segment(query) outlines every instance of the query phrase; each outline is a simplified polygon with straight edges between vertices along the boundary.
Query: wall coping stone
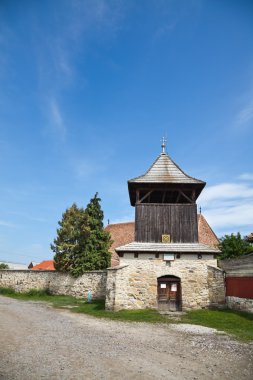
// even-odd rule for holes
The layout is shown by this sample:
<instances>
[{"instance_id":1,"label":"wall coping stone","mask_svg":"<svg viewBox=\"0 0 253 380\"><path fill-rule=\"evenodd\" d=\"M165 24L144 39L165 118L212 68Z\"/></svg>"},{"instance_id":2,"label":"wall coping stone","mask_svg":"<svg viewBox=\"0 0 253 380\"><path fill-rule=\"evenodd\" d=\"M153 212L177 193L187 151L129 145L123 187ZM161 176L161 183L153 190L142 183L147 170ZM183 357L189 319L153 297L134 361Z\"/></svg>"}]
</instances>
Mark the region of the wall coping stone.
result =
<instances>
[{"instance_id":1,"label":"wall coping stone","mask_svg":"<svg viewBox=\"0 0 253 380\"><path fill-rule=\"evenodd\" d=\"M66 272L62 272L54 270L43 270L21 269L1 269L0 272L13 272L28 273L26 272L33 273L52 273L56 274L55 273L59 274L70 275L75 278L75 277L70 274L71 273ZM97 273L106 273L107 271L107 269L103 270L91 271L86 271L82 274ZM81 277L82 277L82 275L78 276Z\"/></svg>"},{"instance_id":2,"label":"wall coping stone","mask_svg":"<svg viewBox=\"0 0 253 380\"><path fill-rule=\"evenodd\" d=\"M224 273L226 272L222 269L221 268L209 265L207 265L208 268L215 269L217 271L224 272Z\"/></svg>"},{"instance_id":3,"label":"wall coping stone","mask_svg":"<svg viewBox=\"0 0 253 380\"><path fill-rule=\"evenodd\" d=\"M120 265L112 267L107 268L107 270L114 271L121 269L122 269L129 266L129 264L123 264L125 265Z\"/></svg>"}]
</instances>

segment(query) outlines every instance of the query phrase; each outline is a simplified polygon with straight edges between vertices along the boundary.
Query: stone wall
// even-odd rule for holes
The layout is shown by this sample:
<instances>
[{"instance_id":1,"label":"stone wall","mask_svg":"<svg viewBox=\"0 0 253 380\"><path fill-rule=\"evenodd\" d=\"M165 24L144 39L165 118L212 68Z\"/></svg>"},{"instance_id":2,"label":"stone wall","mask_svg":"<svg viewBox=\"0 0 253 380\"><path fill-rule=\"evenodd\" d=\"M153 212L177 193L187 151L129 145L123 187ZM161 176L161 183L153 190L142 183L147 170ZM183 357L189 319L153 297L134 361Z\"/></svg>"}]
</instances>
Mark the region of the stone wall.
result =
<instances>
[{"instance_id":1,"label":"stone wall","mask_svg":"<svg viewBox=\"0 0 253 380\"><path fill-rule=\"evenodd\" d=\"M208 266L208 286L209 294L210 306L213 307L225 307L225 290L224 273L221 269L216 267Z\"/></svg>"},{"instance_id":2,"label":"stone wall","mask_svg":"<svg viewBox=\"0 0 253 380\"><path fill-rule=\"evenodd\" d=\"M226 299L227 307L234 310L238 310L245 311L253 313L253 253L252 253L232 259L223 260L219 262L219 266L225 271L226 281Z\"/></svg>"},{"instance_id":3,"label":"stone wall","mask_svg":"<svg viewBox=\"0 0 253 380\"><path fill-rule=\"evenodd\" d=\"M91 292L92 298L97 299L104 299L106 292L106 283L107 271L102 271L86 272L85 274L77 278L75 278L68 274L51 271L3 270L0 273L0 287L10 287L19 292L25 292L34 289L48 289L52 294L69 295L87 298L88 288Z\"/></svg>"},{"instance_id":4,"label":"stone wall","mask_svg":"<svg viewBox=\"0 0 253 380\"><path fill-rule=\"evenodd\" d=\"M230 277L234 276L238 277L239 276L245 277L248 276L252 276L253 278L253 253L251 253L246 255L231 259L221 260L218 262L218 266L223 269L226 273L226 275L229 275Z\"/></svg>"},{"instance_id":5,"label":"stone wall","mask_svg":"<svg viewBox=\"0 0 253 380\"><path fill-rule=\"evenodd\" d=\"M173 275L181 278L182 306L183 310L203 308L211 306L215 303L224 303L224 288L220 295L218 295L218 289L222 289L221 271L216 272L212 269L208 269L208 266L216 267L217 260L209 258L199 260L190 256L189 259L180 259L169 262L159 259L144 260L142 259L121 259L121 266L109 269L107 279L106 308L110 310L131 309L157 308L157 278L166 275ZM215 286L216 277L220 285Z\"/></svg>"},{"instance_id":6,"label":"stone wall","mask_svg":"<svg viewBox=\"0 0 253 380\"><path fill-rule=\"evenodd\" d=\"M43 289L48 288L52 294L57 294L70 295L87 298L88 289L90 289L93 299L102 299L106 297L106 308L109 310L157 308L157 278L166 275L173 275L179 277L181 281L182 301L182 310L202 308L212 306L216 306L224 304L224 294L223 271L216 267L216 260L209 258L197 260L195 256L189 256L189 259L185 258L177 259L175 261L167 262L162 259L121 259L122 266L110 268L106 271L87 272L81 277L75 278L68 274L51 271L4 270L0 271L0 287L10 287L19 292L24 292L34 288L39 289Z\"/></svg>"},{"instance_id":7,"label":"stone wall","mask_svg":"<svg viewBox=\"0 0 253 380\"><path fill-rule=\"evenodd\" d=\"M227 306L229 309L242 311L246 311L252 313L253 313L253 299L242 298L230 296L227 296L226 299Z\"/></svg>"}]
</instances>

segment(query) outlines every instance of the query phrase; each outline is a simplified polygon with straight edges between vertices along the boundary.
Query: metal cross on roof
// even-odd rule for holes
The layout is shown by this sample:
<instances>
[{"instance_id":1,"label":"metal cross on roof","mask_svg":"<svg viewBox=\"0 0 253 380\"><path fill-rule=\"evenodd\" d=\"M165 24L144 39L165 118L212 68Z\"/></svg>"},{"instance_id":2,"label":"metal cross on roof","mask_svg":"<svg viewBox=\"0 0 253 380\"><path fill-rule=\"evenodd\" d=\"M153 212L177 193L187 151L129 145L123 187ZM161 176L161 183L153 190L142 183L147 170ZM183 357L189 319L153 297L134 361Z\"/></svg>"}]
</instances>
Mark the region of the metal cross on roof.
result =
<instances>
[{"instance_id":1,"label":"metal cross on roof","mask_svg":"<svg viewBox=\"0 0 253 380\"><path fill-rule=\"evenodd\" d=\"M164 137L163 136L161 141L162 143L161 148L162 146L162 154L165 154L166 153L165 148L166 150L166 145L167 139Z\"/></svg>"}]
</instances>

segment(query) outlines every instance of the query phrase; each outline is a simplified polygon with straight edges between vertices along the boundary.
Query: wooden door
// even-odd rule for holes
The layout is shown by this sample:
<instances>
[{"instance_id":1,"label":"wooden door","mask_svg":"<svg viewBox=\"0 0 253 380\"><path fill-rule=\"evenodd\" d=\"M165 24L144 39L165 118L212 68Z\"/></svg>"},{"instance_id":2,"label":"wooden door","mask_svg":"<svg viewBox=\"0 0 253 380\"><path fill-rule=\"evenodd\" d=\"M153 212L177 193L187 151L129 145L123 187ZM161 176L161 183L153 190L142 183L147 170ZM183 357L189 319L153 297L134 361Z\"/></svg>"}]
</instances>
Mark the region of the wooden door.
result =
<instances>
[{"instance_id":1,"label":"wooden door","mask_svg":"<svg viewBox=\"0 0 253 380\"><path fill-rule=\"evenodd\" d=\"M181 299L180 279L174 276L166 276L158 278L157 299L158 297L158 309L164 311L176 311L181 310Z\"/></svg>"}]
</instances>

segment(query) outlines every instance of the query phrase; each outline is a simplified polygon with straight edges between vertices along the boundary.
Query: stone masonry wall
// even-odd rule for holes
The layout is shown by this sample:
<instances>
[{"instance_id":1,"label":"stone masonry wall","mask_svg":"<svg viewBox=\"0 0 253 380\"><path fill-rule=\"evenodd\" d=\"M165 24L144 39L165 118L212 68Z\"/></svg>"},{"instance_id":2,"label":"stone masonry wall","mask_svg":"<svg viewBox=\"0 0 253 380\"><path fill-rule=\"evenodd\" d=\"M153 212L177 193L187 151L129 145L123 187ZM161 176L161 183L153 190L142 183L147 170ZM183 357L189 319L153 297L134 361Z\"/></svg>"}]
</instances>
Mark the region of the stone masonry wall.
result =
<instances>
[{"instance_id":1,"label":"stone masonry wall","mask_svg":"<svg viewBox=\"0 0 253 380\"><path fill-rule=\"evenodd\" d=\"M34 289L48 289L52 294L69 295L87 298L88 289L90 289L92 298L97 299L104 299L106 292L106 283L107 271L102 271L86 272L85 274L77 278L75 278L68 274L51 271L4 270L0 271L0 287L10 287L19 292L25 292Z\"/></svg>"},{"instance_id":2,"label":"stone masonry wall","mask_svg":"<svg viewBox=\"0 0 253 380\"><path fill-rule=\"evenodd\" d=\"M208 286L209 294L210 306L213 307L225 307L225 288L224 273L221 269L216 267L208 266Z\"/></svg>"},{"instance_id":3,"label":"stone masonry wall","mask_svg":"<svg viewBox=\"0 0 253 380\"><path fill-rule=\"evenodd\" d=\"M164 260L160 259L147 260L121 259L122 266L108 269L107 285L106 308L110 310L131 309L157 308L157 278L166 275L173 275L181 278L182 302L182 310L203 308L210 306L210 292L209 288L211 281L210 274L208 279L208 265L216 266L217 261L214 259L189 260L185 259L180 259L173 261L168 265ZM213 292L213 299L215 298Z\"/></svg>"},{"instance_id":4,"label":"stone masonry wall","mask_svg":"<svg viewBox=\"0 0 253 380\"><path fill-rule=\"evenodd\" d=\"M246 311L252 313L253 313L253 299L242 298L231 296L227 296L226 299L227 306L229 309L242 311Z\"/></svg>"}]
</instances>

